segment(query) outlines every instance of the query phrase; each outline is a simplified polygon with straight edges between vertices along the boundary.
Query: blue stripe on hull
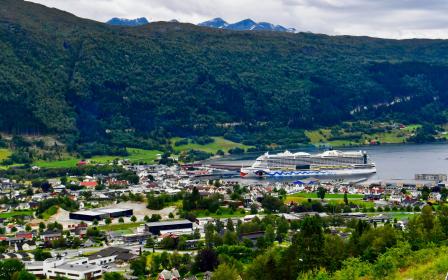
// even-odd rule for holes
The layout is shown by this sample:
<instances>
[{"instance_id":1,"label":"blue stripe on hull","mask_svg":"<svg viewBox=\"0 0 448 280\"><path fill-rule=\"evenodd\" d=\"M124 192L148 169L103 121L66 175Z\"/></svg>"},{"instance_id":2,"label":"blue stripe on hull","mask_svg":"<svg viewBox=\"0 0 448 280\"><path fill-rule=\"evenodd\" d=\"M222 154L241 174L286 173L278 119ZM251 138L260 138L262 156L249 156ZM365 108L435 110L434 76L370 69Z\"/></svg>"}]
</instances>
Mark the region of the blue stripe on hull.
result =
<instances>
[{"instance_id":1,"label":"blue stripe on hull","mask_svg":"<svg viewBox=\"0 0 448 280\"><path fill-rule=\"evenodd\" d=\"M313 176L332 175L336 173L334 173L323 171L276 171L274 172L269 172L265 173L265 176L270 177L277 177L296 176Z\"/></svg>"}]
</instances>

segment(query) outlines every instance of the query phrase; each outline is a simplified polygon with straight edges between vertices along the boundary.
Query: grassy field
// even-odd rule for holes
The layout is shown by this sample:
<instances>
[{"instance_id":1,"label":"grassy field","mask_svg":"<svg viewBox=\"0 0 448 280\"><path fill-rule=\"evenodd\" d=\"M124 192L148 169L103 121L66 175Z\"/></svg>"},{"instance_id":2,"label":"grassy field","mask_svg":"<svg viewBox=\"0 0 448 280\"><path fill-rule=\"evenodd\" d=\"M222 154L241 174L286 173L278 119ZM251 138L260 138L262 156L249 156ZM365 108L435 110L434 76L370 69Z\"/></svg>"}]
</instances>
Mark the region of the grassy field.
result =
<instances>
[{"instance_id":1,"label":"grassy field","mask_svg":"<svg viewBox=\"0 0 448 280\"><path fill-rule=\"evenodd\" d=\"M186 145L175 146L174 143L184 138L175 137L170 140L175 151L177 151L198 150L214 154L219 150L222 150L226 152L231 149L236 147L247 150L250 146L230 141L221 137L212 137L214 140L214 142L204 145L194 143L190 143Z\"/></svg>"},{"instance_id":2,"label":"grassy field","mask_svg":"<svg viewBox=\"0 0 448 280\"><path fill-rule=\"evenodd\" d=\"M155 150L147 150L132 148L127 148L129 155L125 157L109 156L96 156L90 159L89 160L93 163L102 163L104 164L109 163L117 159L127 159L133 162L140 162L153 163L162 152ZM64 168L75 167L80 160L79 158L71 157L66 158L68 159L57 161L39 161L32 163L35 165L44 168Z\"/></svg>"},{"instance_id":3,"label":"grassy field","mask_svg":"<svg viewBox=\"0 0 448 280\"><path fill-rule=\"evenodd\" d=\"M317 193L299 192L301 193L296 193L288 195L287 197L294 197L313 198L318 198ZM325 197L325 199L342 199L344 198L344 194L326 194ZM361 199L365 196L358 194L347 194L347 198L352 199Z\"/></svg>"},{"instance_id":4,"label":"grassy field","mask_svg":"<svg viewBox=\"0 0 448 280\"><path fill-rule=\"evenodd\" d=\"M161 151L153 150L147 150L132 148L127 148L129 155L125 157L109 156L96 156L90 159L92 162L103 163L108 163L113 161L118 158L119 159L127 159L131 161L132 162L142 162L153 163L162 152Z\"/></svg>"},{"instance_id":5,"label":"grassy field","mask_svg":"<svg viewBox=\"0 0 448 280\"><path fill-rule=\"evenodd\" d=\"M42 213L42 218L46 220L50 219L49 218L57 213L59 208L58 207L58 206L53 205L55 206L52 206Z\"/></svg>"},{"instance_id":6,"label":"grassy field","mask_svg":"<svg viewBox=\"0 0 448 280\"><path fill-rule=\"evenodd\" d=\"M141 222L138 222L134 223L121 223L123 224L117 223L119 224L113 223L114 224L104 225L98 226L98 229L108 231L128 231L132 229L136 228L144 224Z\"/></svg>"},{"instance_id":7,"label":"grassy field","mask_svg":"<svg viewBox=\"0 0 448 280\"><path fill-rule=\"evenodd\" d=\"M309 199L315 200L319 200L320 202L320 198L319 197L318 199L316 194L314 194L315 196L306 197L302 196L298 196L290 195L287 196L284 202L287 204L292 203L290 202L297 203L301 203L305 202ZM349 198L349 202L359 206L359 207L363 207L368 208L374 207L374 202L362 200L362 197L352 197L354 198ZM343 198L337 198L339 197L331 198L327 198L327 194L324 200L330 204L344 204L344 202Z\"/></svg>"},{"instance_id":8,"label":"grassy field","mask_svg":"<svg viewBox=\"0 0 448 280\"><path fill-rule=\"evenodd\" d=\"M0 218L7 219L16 216L33 216L34 212L33 210L24 210L20 211L16 211L4 213L0 213Z\"/></svg>"},{"instance_id":9,"label":"grassy field","mask_svg":"<svg viewBox=\"0 0 448 280\"><path fill-rule=\"evenodd\" d=\"M3 148L1 149L0 150L0 161L1 161L8 158L11 154L12 153L11 150Z\"/></svg>"},{"instance_id":10,"label":"grassy field","mask_svg":"<svg viewBox=\"0 0 448 280\"><path fill-rule=\"evenodd\" d=\"M226 208L222 207L220 209L221 214L211 213L210 213L206 210L194 210L193 212L198 218L205 217L210 217L218 219L225 219L235 217L243 217L249 214L250 213L242 213L238 210L237 210L232 213L231 209L230 208Z\"/></svg>"},{"instance_id":11,"label":"grassy field","mask_svg":"<svg viewBox=\"0 0 448 280\"><path fill-rule=\"evenodd\" d=\"M413 216L416 214L404 212L390 212L391 217L394 219L396 218L398 220L408 220Z\"/></svg>"},{"instance_id":12,"label":"grassy field","mask_svg":"<svg viewBox=\"0 0 448 280\"><path fill-rule=\"evenodd\" d=\"M174 143L183 138L172 138L171 140L174 150L179 152L193 149L195 150L199 150L215 154L218 150L222 150L226 152L230 149L237 147L247 150L250 146L245 145L227 140L222 137L213 137L214 142L205 145L201 145L192 143L186 144L188 145L175 146ZM93 163L107 164L117 159L127 159L134 163L142 162L149 163L153 163L163 152L156 150L148 150L132 148L127 148L129 155L124 157L112 156L96 156L88 159ZM67 155L64 160L46 161L41 160L33 163L35 165L44 168L65 168L74 167L82 159ZM10 151L5 149L0 149L0 161L2 157L6 158L10 155Z\"/></svg>"},{"instance_id":13,"label":"grassy field","mask_svg":"<svg viewBox=\"0 0 448 280\"><path fill-rule=\"evenodd\" d=\"M305 135L309 138L311 143L315 145L328 144L334 147L339 147L359 145L364 145L369 144L368 140L374 140L383 143L391 144L404 143L406 139L410 137L421 125L417 124L413 124L400 129L401 128L384 129L384 132L378 132L370 134L363 134L359 140L328 140L332 138L332 133L330 128L319 129L315 130L309 130L305 131ZM373 126L383 127L381 123L377 123ZM342 132L342 135L345 135L345 132Z\"/></svg>"},{"instance_id":14,"label":"grassy field","mask_svg":"<svg viewBox=\"0 0 448 280\"><path fill-rule=\"evenodd\" d=\"M63 160L47 161L37 161L32 164L42 168L64 168L75 167L79 159L74 158L71 158Z\"/></svg>"}]
</instances>

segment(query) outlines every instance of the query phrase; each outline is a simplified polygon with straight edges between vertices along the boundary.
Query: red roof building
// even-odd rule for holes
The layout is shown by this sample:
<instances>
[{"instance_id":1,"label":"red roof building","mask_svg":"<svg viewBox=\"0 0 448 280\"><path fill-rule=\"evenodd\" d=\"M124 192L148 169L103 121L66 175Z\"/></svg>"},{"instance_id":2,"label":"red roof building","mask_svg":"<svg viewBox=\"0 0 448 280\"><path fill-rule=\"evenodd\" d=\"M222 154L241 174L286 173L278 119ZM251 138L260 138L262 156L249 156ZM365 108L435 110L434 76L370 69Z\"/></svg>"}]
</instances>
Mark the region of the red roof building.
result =
<instances>
[{"instance_id":1,"label":"red roof building","mask_svg":"<svg viewBox=\"0 0 448 280\"><path fill-rule=\"evenodd\" d=\"M85 182L80 182L79 186L91 188L93 188L97 186L97 182L95 181L89 181Z\"/></svg>"}]
</instances>

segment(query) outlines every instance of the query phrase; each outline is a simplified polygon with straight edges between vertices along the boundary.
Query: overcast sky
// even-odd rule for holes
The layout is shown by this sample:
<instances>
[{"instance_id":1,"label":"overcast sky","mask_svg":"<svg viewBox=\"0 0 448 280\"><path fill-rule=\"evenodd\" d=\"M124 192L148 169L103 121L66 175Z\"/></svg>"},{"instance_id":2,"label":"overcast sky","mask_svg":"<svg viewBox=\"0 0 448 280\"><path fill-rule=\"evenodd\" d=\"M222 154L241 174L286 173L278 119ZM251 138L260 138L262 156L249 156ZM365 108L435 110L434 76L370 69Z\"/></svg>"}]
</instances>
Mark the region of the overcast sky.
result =
<instances>
[{"instance_id":1,"label":"overcast sky","mask_svg":"<svg viewBox=\"0 0 448 280\"><path fill-rule=\"evenodd\" d=\"M221 17L229 22L233 22L248 18L258 21L267 21L273 23L295 28L300 31L310 31L315 33L359 35L366 35L378 37L395 38L448 38L448 0L32 0L32 1L67 11L81 17L103 21L116 17L132 18L145 17L152 21L165 21L176 19L182 22L198 23L216 17Z\"/></svg>"}]
</instances>

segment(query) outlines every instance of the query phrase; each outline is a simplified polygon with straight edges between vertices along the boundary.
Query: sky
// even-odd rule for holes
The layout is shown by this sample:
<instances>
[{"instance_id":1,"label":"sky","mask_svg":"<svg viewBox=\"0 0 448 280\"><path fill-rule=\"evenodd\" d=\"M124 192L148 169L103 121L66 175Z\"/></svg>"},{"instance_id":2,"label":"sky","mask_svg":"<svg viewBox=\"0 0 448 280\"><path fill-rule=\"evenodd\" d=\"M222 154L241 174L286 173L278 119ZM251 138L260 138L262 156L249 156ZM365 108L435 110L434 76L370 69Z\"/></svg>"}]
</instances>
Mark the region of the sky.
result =
<instances>
[{"instance_id":1,"label":"sky","mask_svg":"<svg viewBox=\"0 0 448 280\"><path fill-rule=\"evenodd\" d=\"M61 9L72 13L78 16L104 22L113 17L133 18L144 17L151 21L167 21L176 19L182 22L197 23L217 17L221 17L228 22L235 22L243 19L250 18L257 22L264 21L295 28L299 31L337 35L364 35L376 37L401 39L408 38L443 38L448 39L448 0L31 0L34 2Z\"/></svg>"}]
</instances>

